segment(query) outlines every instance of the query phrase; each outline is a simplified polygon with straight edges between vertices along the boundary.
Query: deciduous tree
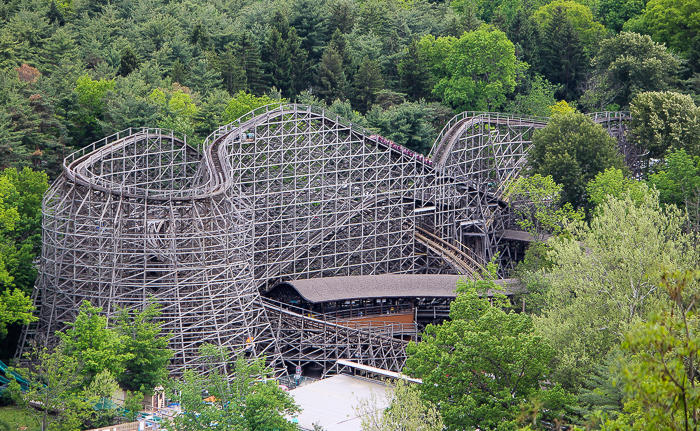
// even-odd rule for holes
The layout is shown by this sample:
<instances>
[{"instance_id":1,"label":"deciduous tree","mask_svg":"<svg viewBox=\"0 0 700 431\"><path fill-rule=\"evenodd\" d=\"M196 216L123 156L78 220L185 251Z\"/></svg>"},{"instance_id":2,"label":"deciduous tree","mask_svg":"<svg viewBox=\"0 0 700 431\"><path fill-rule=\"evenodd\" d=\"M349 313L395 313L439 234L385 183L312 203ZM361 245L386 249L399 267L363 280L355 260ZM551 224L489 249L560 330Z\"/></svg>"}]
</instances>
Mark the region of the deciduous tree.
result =
<instances>
[{"instance_id":1,"label":"deciduous tree","mask_svg":"<svg viewBox=\"0 0 700 431\"><path fill-rule=\"evenodd\" d=\"M554 115L546 127L535 132L533 136L533 145L528 160L531 171L546 176L551 175L556 183L563 185L562 200L578 208L586 203L586 185L600 172L611 167L622 168L623 162L617 150L616 142L600 125L596 124L588 117L578 112L571 111Z\"/></svg>"},{"instance_id":2,"label":"deciduous tree","mask_svg":"<svg viewBox=\"0 0 700 431\"><path fill-rule=\"evenodd\" d=\"M666 265L693 266L698 259L692 236L683 233L684 214L674 207L662 208L659 203L657 191L650 190L641 202L635 202L628 193L620 199L608 199L598 205L596 213L590 223L576 223L568 227L569 235L552 238L547 242L550 248L549 257L554 265L545 273L550 286L546 295L546 306L541 316L535 318L538 329L557 351L554 379L569 388L577 388L584 378L600 364L611 349L620 343L626 331L640 319L648 318L658 307L662 296L657 285L658 279L648 276L648 269L658 264Z\"/></svg>"}]
</instances>

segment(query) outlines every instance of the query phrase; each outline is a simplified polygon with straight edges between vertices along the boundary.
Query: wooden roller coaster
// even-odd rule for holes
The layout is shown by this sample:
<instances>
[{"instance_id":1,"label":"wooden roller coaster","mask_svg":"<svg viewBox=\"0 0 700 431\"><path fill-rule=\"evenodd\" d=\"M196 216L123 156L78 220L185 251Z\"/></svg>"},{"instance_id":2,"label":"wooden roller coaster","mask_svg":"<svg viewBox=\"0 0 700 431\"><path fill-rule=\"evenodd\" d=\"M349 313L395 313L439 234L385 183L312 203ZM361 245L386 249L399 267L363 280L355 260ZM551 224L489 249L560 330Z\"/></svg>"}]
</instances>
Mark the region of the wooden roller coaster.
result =
<instances>
[{"instance_id":1,"label":"wooden roller coaster","mask_svg":"<svg viewBox=\"0 0 700 431\"><path fill-rule=\"evenodd\" d=\"M22 353L31 337L52 341L85 299L101 307L109 317L120 307L143 308L151 298L163 305L162 325L176 354L171 366L174 373L196 365L198 347L207 342L266 356L274 367L283 370L298 366L320 367L324 373L333 372L335 360L343 358L394 370L402 368L405 342L388 334L340 325L282 307L260 296L280 282L303 278L387 274L459 274L479 278L484 264L497 255L504 270L512 264L507 241L500 234L514 223L507 203L501 199L505 184L519 176L534 130L545 126L547 119L467 112L454 118L439 135L429 158L378 137L324 109L299 104L260 108L212 133L200 150L188 144L184 136L158 129L125 130L66 157L63 173L44 196L43 245L36 299L40 308L38 323L25 328L18 353ZM609 112L594 117L623 142L628 115Z\"/></svg>"}]
</instances>

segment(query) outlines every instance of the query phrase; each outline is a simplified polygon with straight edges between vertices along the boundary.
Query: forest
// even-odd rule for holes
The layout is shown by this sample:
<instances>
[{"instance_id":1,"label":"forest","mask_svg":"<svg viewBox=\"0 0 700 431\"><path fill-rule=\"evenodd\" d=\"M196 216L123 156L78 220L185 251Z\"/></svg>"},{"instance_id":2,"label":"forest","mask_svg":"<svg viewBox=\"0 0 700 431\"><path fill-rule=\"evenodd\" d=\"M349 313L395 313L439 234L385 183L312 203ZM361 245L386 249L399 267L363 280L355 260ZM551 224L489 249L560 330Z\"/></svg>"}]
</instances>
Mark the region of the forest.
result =
<instances>
[{"instance_id":1,"label":"forest","mask_svg":"<svg viewBox=\"0 0 700 431\"><path fill-rule=\"evenodd\" d=\"M41 197L61 171L62 159L75 150L126 128L159 127L185 133L190 144L201 145L210 132L258 107L286 102L318 105L425 156L445 123L461 111L490 111L551 118L547 127L535 133L526 172L508 192L531 203L515 208L521 228L537 237L512 275L528 288L525 313L505 301L488 304L477 293L493 287L490 280L462 284L447 323L429 327L422 342L409 346L406 372L425 381L416 398L406 389L422 429L479 430L543 429L684 430L700 428L700 321L695 314L700 293L700 108L700 0L1 0L0 5L0 315L0 358L13 357L21 325L33 321L31 297L41 248ZM73 382L54 395L57 414L41 417L42 429L69 430L111 422L85 400L103 399L115 385L146 393L166 378L165 366L170 356L164 341L150 344L144 340L163 339L155 324L157 305L136 316L123 309L118 323L109 328L96 309L85 303L80 315L61 336L63 351L36 350L37 360L48 367L16 372L47 382L64 377ZM288 397L273 388L224 396L248 398L252 403L235 411L235 424L228 424L221 411L201 404L201 387L226 387L218 374L206 378L192 374L175 385L208 419L179 425L183 429L296 429L285 417L298 411ZM639 148L640 169L631 170L604 129L586 114L602 111L628 111L632 118L628 140ZM238 362L241 378L250 384L253 374L267 373L263 364ZM22 394L14 386L3 401L24 406L40 393ZM388 412L379 430L409 421ZM207 345L203 357L224 354Z\"/></svg>"}]
</instances>

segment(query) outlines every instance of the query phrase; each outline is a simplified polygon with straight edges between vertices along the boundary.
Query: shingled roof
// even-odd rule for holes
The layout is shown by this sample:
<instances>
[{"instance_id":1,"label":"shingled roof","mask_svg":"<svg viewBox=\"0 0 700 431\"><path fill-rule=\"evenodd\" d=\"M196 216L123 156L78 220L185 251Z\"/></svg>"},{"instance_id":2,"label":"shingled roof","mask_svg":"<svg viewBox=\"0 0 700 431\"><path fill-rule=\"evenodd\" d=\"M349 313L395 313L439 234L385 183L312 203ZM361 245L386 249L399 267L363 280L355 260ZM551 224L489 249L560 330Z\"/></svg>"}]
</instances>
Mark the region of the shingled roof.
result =
<instances>
[{"instance_id":1,"label":"shingled roof","mask_svg":"<svg viewBox=\"0 0 700 431\"><path fill-rule=\"evenodd\" d=\"M277 286L287 285L293 288L307 301L314 303L355 299L378 298L452 298L456 297L455 289L457 280L464 277L459 275L411 274L390 274L386 275L353 276L303 279L285 282ZM502 279L495 282L499 285L504 286L504 290L488 290L487 296L493 296L495 292L510 295L521 289L517 279Z\"/></svg>"}]
</instances>

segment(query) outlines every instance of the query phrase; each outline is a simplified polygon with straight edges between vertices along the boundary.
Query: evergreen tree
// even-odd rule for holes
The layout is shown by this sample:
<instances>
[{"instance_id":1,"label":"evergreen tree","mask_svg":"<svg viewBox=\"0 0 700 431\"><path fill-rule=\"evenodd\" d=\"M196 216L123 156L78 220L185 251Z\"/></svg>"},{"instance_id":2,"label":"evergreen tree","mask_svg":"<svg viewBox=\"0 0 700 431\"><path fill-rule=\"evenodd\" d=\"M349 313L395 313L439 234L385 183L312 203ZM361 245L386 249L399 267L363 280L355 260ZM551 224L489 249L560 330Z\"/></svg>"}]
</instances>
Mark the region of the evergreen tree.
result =
<instances>
[{"instance_id":1,"label":"evergreen tree","mask_svg":"<svg viewBox=\"0 0 700 431\"><path fill-rule=\"evenodd\" d=\"M404 55L398 66L398 71L401 81L401 87L412 100L416 101L421 98L425 98L429 96L432 89L431 82L431 75L424 52L420 50L418 40L414 40L405 50Z\"/></svg>"},{"instance_id":2,"label":"evergreen tree","mask_svg":"<svg viewBox=\"0 0 700 431\"><path fill-rule=\"evenodd\" d=\"M135 54L131 48L132 47L127 46L124 50L121 55L119 74L124 77L129 75L130 73L138 68L138 61Z\"/></svg>"},{"instance_id":3,"label":"evergreen tree","mask_svg":"<svg viewBox=\"0 0 700 431\"><path fill-rule=\"evenodd\" d=\"M295 28L290 28L288 33L287 42L287 52L289 56L289 63L288 80L285 87L280 88L288 96L293 96L299 93L308 87L310 79L311 62L309 60L307 51L302 48L302 41L298 36Z\"/></svg>"},{"instance_id":4,"label":"evergreen tree","mask_svg":"<svg viewBox=\"0 0 700 431\"><path fill-rule=\"evenodd\" d=\"M234 49L229 45L223 53L218 58L218 69L224 86L230 95L233 95L240 90L246 90L246 72L242 63L234 54Z\"/></svg>"},{"instance_id":5,"label":"evergreen tree","mask_svg":"<svg viewBox=\"0 0 700 431\"><path fill-rule=\"evenodd\" d=\"M39 67L43 73L49 74L54 72L59 65L61 61L75 61L77 54L77 47L72 34L64 27L59 29L45 42L42 54L42 63Z\"/></svg>"},{"instance_id":6,"label":"evergreen tree","mask_svg":"<svg viewBox=\"0 0 700 431\"><path fill-rule=\"evenodd\" d=\"M367 112L370 108L376 97L377 92L383 88L384 83L379 65L376 60L371 60L366 56L363 60L355 77L354 94L355 100L361 112Z\"/></svg>"},{"instance_id":7,"label":"evergreen tree","mask_svg":"<svg viewBox=\"0 0 700 431\"><path fill-rule=\"evenodd\" d=\"M516 56L520 61L524 61L530 65L530 70L536 72L540 70L539 57L540 36L538 27L521 7L517 11L506 32L508 39L512 41L516 48Z\"/></svg>"},{"instance_id":8,"label":"evergreen tree","mask_svg":"<svg viewBox=\"0 0 700 431\"><path fill-rule=\"evenodd\" d=\"M190 35L190 43L193 45L201 47L199 48L204 48L209 45L209 36L206 31L201 21L198 21L194 26Z\"/></svg>"},{"instance_id":9,"label":"evergreen tree","mask_svg":"<svg viewBox=\"0 0 700 431\"><path fill-rule=\"evenodd\" d=\"M343 65L342 59L338 52L332 46L328 46L324 53L319 66L318 78L319 86L319 95L328 103L332 103L336 98L344 99L346 95L346 89L347 83Z\"/></svg>"},{"instance_id":10,"label":"evergreen tree","mask_svg":"<svg viewBox=\"0 0 700 431\"><path fill-rule=\"evenodd\" d=\"M349 70L352 66L352 61L349 49L347 45L347 41L345 35L338 29L336 29L333 34L329 43L329 45L333 47L342 59L343 64L348 74Z\"/></svg>"},{"instance_id":11,"label":"evergreen tree","mask_svg":"<svg viewBox=\"0 0 700 431\"><path fill-rule=\"evenodd\" d=\"M329 29L332 31L338 30L343 34L347 34L351 32L355 24L355 16L354 3L347 0L338 0L330 6Z\"/></svg>"},{"instance_id":12,"label":"evergreen tree","mask_svg":"<svg viewBox=\"0 0 700 431\"><path fill-rule=\"evenodd\" d=\"M557 95L567 100L575 100L579 94L579 84L584 77L589 60L585 54L584 47L578 33L562 7L558 6L552 10L551 18L545 30L544 41L542 45L542 71L547 80L555 84L561 84L562 86Z\"/></svg>"},{"instance_id":13,"label":"evergreen tree","mask_svg":"<svg viewBox=\"0 0 700 431\"><path fill-rule=\"evenodd\" d=\"M58 8L54 0L52 0L50 4L49 10L47 13L46 18L50 24L56 23L60 26L63 26L65 23L64 16Z\"/></svg>"},{"instance_id":14,"label":"evergreen tree","mask_svg":"<svg viewBox=\"0 0 700 431\"><path fill-rule=\"evenodd\" d=\"M263 78L263 74L259 48L249 32L245 32L237 37L232 47L243 70L245 78L243 89L247 92L255 94L260 94L264 92Z\"/></svg>"},{"instance_id":15,"label":"evergreen tree","mask_svg":"<svg viewBox=\"0 0 700 431\"><path fill-rule=\"evenodd\" d=\"M286 84L289 79L289 71L292 66L290 55L285 37L289 32L289 26L285 17L281 13L277 12L273 19L273 24L268 34L263 57L268 87L286 88Z\"/></svg>"},{"instance_id":16,"label":"evergreen tree","mask_svg":"<svg viewBox=\"0 0 700 431\"><path fill-rule=\"evenodd\" d=\"M327 9L325 5L325 0L295 0L292 5L292 17L290 20L290 26L296 29L298 36L301 40L301 47L305 50L312 59L317 61L321 56L323 52L323 46L327 44L328 38L328 28Z\"/></svg>"}]
</instances>

